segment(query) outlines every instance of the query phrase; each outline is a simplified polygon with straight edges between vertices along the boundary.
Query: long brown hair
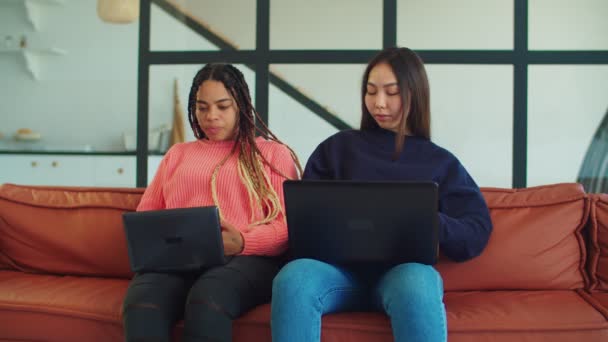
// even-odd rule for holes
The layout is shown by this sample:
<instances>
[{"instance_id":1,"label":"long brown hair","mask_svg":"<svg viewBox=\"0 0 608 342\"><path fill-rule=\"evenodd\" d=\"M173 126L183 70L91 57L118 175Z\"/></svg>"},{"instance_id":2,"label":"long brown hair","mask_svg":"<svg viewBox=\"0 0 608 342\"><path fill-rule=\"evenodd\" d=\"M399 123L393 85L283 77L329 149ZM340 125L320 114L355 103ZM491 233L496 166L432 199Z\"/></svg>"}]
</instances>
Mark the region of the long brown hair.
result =
<instances>
[{"instance_id":1,"label":"long brown hair","mask_svg":"<svg viewBox=\"0 0 608 342\"><path fill-rule=\"evenodd\" d=\"M211 178L211 187L214 204L220 208L218 200L216 185L216 179L220 169L233 153L238 153L238 172L242 182L248 191L252 214L251 220L253 225L257 225L267 223L275 219L281 210L280 199L270 183L269 175L264 172L263 164L267 165L273 170L285 178L289 178L264 158L255 141L257 133L264 138L282 144L288 148L300 175L302 174L302 169L299 161L295 153L291 148L280 141L270 130L260 117L252 104L248 86L243 75L237 68L230 64L221 64L209 63L199 70L193 79L188 102L188 116L191 127L197 139L205 139L206 137L200 126L196 116L196 95L202 83L207 80L212 80L221 82L236 101L238 112L234 144L229 154L217 164ZM256 207L262 210L264 217L256 221L255 215Z\"/></svg>"},{"instance_id":2,"label":"long brown hair","mask_svg":"<svg viewBox=\"0 0 608 342\"><path fill-rule=\"evenodd\" d=\"M404 114L410 112L406 120L401 120L398 133L395 139L395 149L394 160L398 157L402 150L405 139L406 127L415 136L430 139L430 96L429 83L422 59L410 49L402 47L391 47L381 51L369 62L363 76L361 92L362 106L361 130L380 128L365 105L365 98L370 71L377 65L385 63L390 66L397 80L400 92Z\"/></svg>"}]
</instances>

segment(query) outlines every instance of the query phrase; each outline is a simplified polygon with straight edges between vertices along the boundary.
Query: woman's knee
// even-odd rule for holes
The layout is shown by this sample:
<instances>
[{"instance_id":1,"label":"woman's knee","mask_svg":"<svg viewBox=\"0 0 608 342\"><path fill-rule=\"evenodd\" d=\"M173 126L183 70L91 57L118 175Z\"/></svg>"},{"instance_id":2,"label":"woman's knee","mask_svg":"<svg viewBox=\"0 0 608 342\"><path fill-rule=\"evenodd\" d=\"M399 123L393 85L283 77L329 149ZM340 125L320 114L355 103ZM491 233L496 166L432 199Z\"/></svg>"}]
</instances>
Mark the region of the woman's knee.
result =
<instances>
[{"instance_id":1,"label":"woman's knee","mask_svg":"<svg viewBox=\"0 0 608 342\"><path fill-rule=\"evenodd\" d=\"M314 295L319 287L324 283L324 269L335 267L320 261L312 259L298 259L290 262L281 269L274 279L273 283L272 296L273 300L276 298L294 298L301 299L305 297Z\"/></svg>"},{"instance_id":2,"label":"woman's knee","mask_svg":"<svg viewBox=\"0 0 608 342\"><path fill-rule=\"evenodd\" d=\"M389 270L382 278L379 285L379 290L384 302L391 302L396 301L408 303L440 301L443 296L443 283L440 275L432 266L415 263L404 263L396 266Z\"/></svg>"},{"instance_id":3,"label":"woman's knee","mask_svg":"<svg viewBox=\"0 0 608 342\"><path fill-rule=\"evenodd\" d=\"M128 289L123 302L122 311L124 315L133 310L150 310L148 309L157 310L161 307L158 302L160 297L158 292L146 283L142 283L132 282Z\"/></svg>"},{"instance_id":4,"label":"woman's knee","mask_svg":"<svg viewBox=\"0 0 608 342\"><path fill-rule=\"evenodd\" d=\"M187 319L197 316L204 312L210 312L233 319L238 315L238 302L237 289L233 288L232 284L225 284L219 279L200 279L191 289L185 301L185 315Z\"/></svg>"},{"instance_id":5,"label":"woman's knee","mask_svg":"<svg viewBox=\"0 0 608 342\"><path fill-rule=\"evenodd\" d=\"M184 287L183 280L178 277L171 276L163 274L154 274L150 273L136 276L129 286L123 302L122 311L124 316L133 311L161 311L163 315L171 317L183 307L183 301L186 289Z\"/></svg>"},{"instance_id":6,"label":"woman's knee","mask_svg":"<svg viewBox=\"0 0 608 342\"><path fill-rule=\"evenodd\" d=\"M167 316L166 308L163 308L154 294L147 291L132 291L130 288L123 302L122 311L122 320L124 328L126 341L169 341L170 330L172 321L171 317Z\"/></svg>"}]
</instances>

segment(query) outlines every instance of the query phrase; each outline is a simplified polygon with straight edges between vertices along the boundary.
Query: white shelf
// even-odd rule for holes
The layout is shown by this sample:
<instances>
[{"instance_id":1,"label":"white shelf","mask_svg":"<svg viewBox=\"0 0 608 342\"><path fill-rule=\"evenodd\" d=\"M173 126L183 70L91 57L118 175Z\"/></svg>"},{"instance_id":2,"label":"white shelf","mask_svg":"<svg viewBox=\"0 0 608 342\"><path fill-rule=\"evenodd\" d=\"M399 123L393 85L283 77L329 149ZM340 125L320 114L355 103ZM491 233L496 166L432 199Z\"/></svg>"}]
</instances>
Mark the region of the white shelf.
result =
<instances>
[{"instance_id":1,"label":"white shelf","mask_svg":"<svg viewBox=\"0 0 608 342\"><path fill-rule=\"evenodd\" d=\"M32 78L35 80L39 80L40 66L40 60L42 57L53 56L58 56L67 54L66 50L54 47L49 48L32 48L0 49L0 53L20 53L24 59L25 65Z\"/></svg>"},{"instance_id":2,"label":"white shelf","mask_svg":"<svg viewBox=\"0 0 608 342\"><path fill-rule=\"evenodd\" d=\"M0 0L0 3L5 2L19 2L23 3L26 13L28 20L37 32L40 28L40 20L42 12L40 6L49 4L52 5L63 5L65 2L65 0Z\"/></svg>"},{"instance_id":3,"label":"white shelf","mask_svg":"<svg viewBox=\"0 0 608 342\"><path fill-rule=\"evenodd\" d=\"M25 49L22 51L22 55L26 63L26 66L30 74L35 80L39 80L40 62L40 58L45 56L56 55L54 56L64 55L67 53L66 51L58 48L50 48L46 49Z\"/></svg>"},{"instance_id":4,"label":"white shelf","mask_svg":"<svg viewBox=\"0 0 608 342\"><path fill-rule=\"evenodd\" d=\"M42 57L54 55L62 55L66 54L66 51L59 48L52 47L50 48L35 48L27 47L23 48L19 47L0 47L0 53L20 53L24 59L25 65L32 78L36 80L39 80L40 64L40 58ZM63 5L66 0L0 0L0 5L10 2L17 3L22 3L25 9L28 20L37 32L40 28L40 19L44 10L41 6L50 5Z\"/></svg>"}]
</instances>

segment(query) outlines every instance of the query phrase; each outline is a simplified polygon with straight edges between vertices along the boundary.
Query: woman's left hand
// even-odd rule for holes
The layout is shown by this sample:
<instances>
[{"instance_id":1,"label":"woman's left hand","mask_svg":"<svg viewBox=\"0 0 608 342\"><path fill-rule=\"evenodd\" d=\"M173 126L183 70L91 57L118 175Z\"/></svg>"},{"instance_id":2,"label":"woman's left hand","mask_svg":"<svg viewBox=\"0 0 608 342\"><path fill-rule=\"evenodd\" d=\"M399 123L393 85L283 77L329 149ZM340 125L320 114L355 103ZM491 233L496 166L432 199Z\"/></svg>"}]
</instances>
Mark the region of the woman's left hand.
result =
<instances>
[{"instance_id":1,"label":"woman's left hand","mask_svg":"<svg viewBox=\"0 0 608 342\"><path fill-rule=\"evenodd\" d=\"M228 222L222 219L220 223L222 230L222 236L224 247L224 254L228 256L237 254L241 253L244 248L244 241L241 232Z\"/></svg>"}]
</instances>

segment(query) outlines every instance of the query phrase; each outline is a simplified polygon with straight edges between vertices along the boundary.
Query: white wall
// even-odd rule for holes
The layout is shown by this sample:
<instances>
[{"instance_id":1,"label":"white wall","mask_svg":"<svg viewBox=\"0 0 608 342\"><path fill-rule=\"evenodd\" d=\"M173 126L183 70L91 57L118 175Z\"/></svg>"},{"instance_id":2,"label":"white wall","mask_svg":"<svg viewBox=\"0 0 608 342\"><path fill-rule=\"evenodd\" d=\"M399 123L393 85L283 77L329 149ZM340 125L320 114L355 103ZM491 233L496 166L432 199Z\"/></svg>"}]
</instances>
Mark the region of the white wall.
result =
<instances>
[{"instance_id":1,"label":"white wall","mask_svg":"<svg viewBox=\"0 0 608 342\"><path fill-rule=\"evenodd\" d=\"M29 75L19 53L0 53L0 86L3 90L0 94L0 131L7 137L11 137L17 129L25 127L42 133L41 147L55 150L92 148L96 150L111 150L122 149L122 131L136 128L138 24L114 25L103 23L96 16L96 1L92 0L67 1L62 5L39 4L41 26L38 32L28 23L22 2L1 2L0 7L0 34L25 34L30 48L56 47L66 50L67 55L40 57L40 78L37 82Z\"/></svg>"}]
</instances>

